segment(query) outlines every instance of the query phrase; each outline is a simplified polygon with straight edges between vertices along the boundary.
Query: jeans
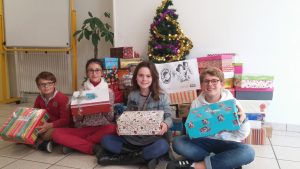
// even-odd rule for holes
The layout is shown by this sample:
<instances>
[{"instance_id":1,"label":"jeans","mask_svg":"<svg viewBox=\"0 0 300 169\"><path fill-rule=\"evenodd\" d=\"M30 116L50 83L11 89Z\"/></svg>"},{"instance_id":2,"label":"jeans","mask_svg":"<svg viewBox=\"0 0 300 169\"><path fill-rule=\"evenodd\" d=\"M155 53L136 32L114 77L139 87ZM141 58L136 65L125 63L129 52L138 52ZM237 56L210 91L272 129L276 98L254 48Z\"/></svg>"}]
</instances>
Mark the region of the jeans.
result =
<instances>
[{"instance_id":1,"label":"jeans","mask_svg":"<svg viewBox=\"0 0 300 169\"><path fill-rule=\"evenodd\" d=\"M144 146L142 146L143 157L145 160L149 160L160 157L161 156L167 153L169 149L169 145L165 139L162 138L157 140L151 144ZM106 136L103 138L101 143L103 148L115 154L120 154L122 150L123 144L130 144L122 137L121 136L109 135L110 136Z\"/></svg>"},{"instance_id":2,"label":"jeans","mask_svg":"<svg viewBox=\"0 0 300 169\"><path fill-rule=\"evenodd\" d=\"M248 164L253 161L255 156L255 152L253 148L248 145L242 143L230 141L212 139L208 138L203 138L191 139L187 136L179 136L174 139L173 144L173 148L175 152L183 156L189 160L196 161L194 162L204 161L207 169L231 169L236 168L240 166Z\"/></svg>"}]
</instances>

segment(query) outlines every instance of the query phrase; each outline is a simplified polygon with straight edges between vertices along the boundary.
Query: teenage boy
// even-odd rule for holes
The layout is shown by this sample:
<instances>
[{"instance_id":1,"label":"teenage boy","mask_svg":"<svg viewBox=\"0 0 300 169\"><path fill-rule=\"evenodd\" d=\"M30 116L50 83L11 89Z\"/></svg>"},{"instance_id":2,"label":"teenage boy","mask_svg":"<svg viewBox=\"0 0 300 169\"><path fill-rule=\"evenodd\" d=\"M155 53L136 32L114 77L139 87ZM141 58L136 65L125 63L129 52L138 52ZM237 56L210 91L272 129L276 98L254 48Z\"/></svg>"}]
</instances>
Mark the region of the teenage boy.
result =
<instances>
[{"instance_id":1,"label":"teenage boy","mask_svg":"<svg viewBox=\"0 0 300 169\"><path fill-rule=\"evenodd\" d=\"M51 136L54 128L63 127L69 127L71 123L71 118L69 106L69 100L67 96L60 92L56 90L56 77L52 73L44 71L44 72L39 73L35 80L38 88L40 92L40 94L36 99L34 104L34 108L46 109L49 118L45 124L38 126L39 132L39 136L36 142L36 147L41 150L49 152L52 152L52 146L53 144L51 140Z\"/></svg>"},{"instance_id":2,"label":"teenage boy","mask_svg":"<svg viewBox=\"0 0 300 169\"><path fill-rule=\"evenodd\" d=\"M212 136L194 139L191 139L187 136L180 136L175 138L173 142L173 148L175 152L186 158L186 160L180 161L172 161L167 164L167 169L230 169L241 168L241 166L249 163L254 160L255 152L251 146L241 143L241 140L245 139L250 133L250 126L243 111L242 107L238 101L236 100L238 111L239 119L241 123L240 129L236 131L224 131ZM222 71L217 68L211 67L203 70L200 76L201 88L201 92L197 99L192 102L191 108L201 107L201 106L231 99L235 99L229 90L223 89L224 79L224 75Z\"/></svg>"}]
</instances>

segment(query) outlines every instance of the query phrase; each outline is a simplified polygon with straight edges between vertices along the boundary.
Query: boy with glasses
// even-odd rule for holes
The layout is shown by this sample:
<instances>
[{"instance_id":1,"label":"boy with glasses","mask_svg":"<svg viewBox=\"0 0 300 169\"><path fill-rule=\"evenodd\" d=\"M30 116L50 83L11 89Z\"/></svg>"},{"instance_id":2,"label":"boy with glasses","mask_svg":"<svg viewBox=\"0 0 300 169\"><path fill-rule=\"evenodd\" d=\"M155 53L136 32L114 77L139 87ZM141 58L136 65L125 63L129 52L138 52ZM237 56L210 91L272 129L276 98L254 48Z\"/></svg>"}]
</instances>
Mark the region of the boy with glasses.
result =
<instances>
[{"instance_id":1,"label":"boy with glasses","mask_svg":"<svg viewBox=\"0 0 300 169\"><path fill-rule=\"evenodd\" d=\"M173 161L168 163L167 169L230 169L241 168L242 165L246 165L254 160L255 152L251 146L241 143L250 133L250 126L245 114L240 103L236 99L236 103L238 110L239 119L241 123L240 129L236 131L224 131L212 136L193 139L190 139L187 135L176 137L173 141L173 150L187 159L182 161ZM203 69L200 76L201 90L200 96L191 103L191 108L201 107L201 106L231 99L235 99L229 90L223 89L224 79L224 75L222 71L214 67Z\"/></svg>"},{"instance_id":2,"label":"boy with glasses","mask_svg":"<svg viewBox=\"0 0 300 169\"><path fill-rule=\"evenodd\" d=\"M34 108L46 109L47 113L49 117L48 121L42 125L37 127L40 133L35 145L38 149L49 152L52 152L52 145L51 136L54 128L63 127L68 127L71 121L70 118L71 117L68 102L69 104L69 98L62 93L56 90L55 86L56 82L56 77L52 73L44 71L44 72L39 73L35 80L38 88L40 92L40 95L36 99L34 104Z\"/></svg>"}]
</instances>

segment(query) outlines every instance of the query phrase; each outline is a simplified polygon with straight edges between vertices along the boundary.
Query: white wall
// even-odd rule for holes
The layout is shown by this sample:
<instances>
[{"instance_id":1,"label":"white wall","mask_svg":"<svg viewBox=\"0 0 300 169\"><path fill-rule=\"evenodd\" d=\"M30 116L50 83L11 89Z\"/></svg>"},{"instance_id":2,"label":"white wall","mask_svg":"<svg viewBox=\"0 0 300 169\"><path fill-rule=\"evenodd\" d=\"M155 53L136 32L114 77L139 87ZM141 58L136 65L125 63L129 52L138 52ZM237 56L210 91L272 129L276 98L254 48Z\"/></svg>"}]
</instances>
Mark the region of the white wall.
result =
<instances>
[{"instance_id":1,"label":"white wall","mask_svg":"<svg viewBox=\"0 0 300 169\"><path fill-rule=\"evenodd\" d=\"M100 18L103 22L108 23L112 26L113 26L113 4L112 0L75 0L75 8L77 16L77 30L81 28L83 21L89 17L88 12L88 11L92 12L93 15ZM93 51L94 53L92 42L87 40L83 38L80 42L77 42L78 62L78 85L80 85L82 81L85 76L85 65L87 60L88 60L94 56ZM112 45L104 40L102 38L98 46L98 53L99 57L109 56L109 50ZM108 12L112 15L110 19L105 18L104 16L104 12Z\"/></svg>"},{"instance_id":2,"label":"white wall","mask_svg":"<svg viewBox=\"0 0 300 169\"><path fill-rule=\"evenodd\" d=\"M269 74L275 76L275 87L273 101L266 121L273 122L296 124L300 124L300 115L297 105L300 105L300 81L296 73L299 68L297 61L299 57L300 31L299 9L300 1L296 0L228 0L224 1L214 0L173 0L174 4L173 8L177 9L178 19L181 27L187 36L192 40L194 47L191 51L189 57L197 57L202 56L208 53L214 53L233 52L239 54L239 59L243 61L245 73ZM114 12L115 46L133 46L136 51L143 55L147 54L147 44L150 36L149 29L155 15L157 7L161 4L161 0L114 0Z\"/></svg>"}]
</instances>

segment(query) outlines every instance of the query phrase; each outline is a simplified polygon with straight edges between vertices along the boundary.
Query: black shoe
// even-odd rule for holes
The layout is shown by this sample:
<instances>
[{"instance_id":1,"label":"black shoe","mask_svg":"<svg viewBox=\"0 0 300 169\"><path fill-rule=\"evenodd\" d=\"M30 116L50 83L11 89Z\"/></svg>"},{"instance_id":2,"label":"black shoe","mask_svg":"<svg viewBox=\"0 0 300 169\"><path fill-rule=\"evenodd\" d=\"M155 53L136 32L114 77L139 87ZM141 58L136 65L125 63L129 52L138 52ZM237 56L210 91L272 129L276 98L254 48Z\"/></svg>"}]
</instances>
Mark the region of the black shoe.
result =
<instances>
[{"instance_id":1,"label":"black shoe","mask_svg":"<svg viewBox=\"0 0 300 169\"><path fill-rule=\"evenodd\" d=\"M101 145L97 144L95 144L95 146L93 148L92 153L97 156L97 154L102 153L103 149Z\"/></svg>"},{"instance_id":2,"label":"black shoe","mask_svg":"<svg viewBox=\"0 0 300 169\"><path fill-rule=\"evenodd\" d=\"M53 142L51 141L43 141L42 143L38 145L38 149L44 151L51 153L53 150Z\"/></svg>"},{"instance_id":3,"label":"black shoe","mask_svg":"<svg viewBox=\"0 0 300 169\"><path fill-rule=\"evenodd\" d=\"M183 161L172 161L168 163L166 169L193 169L195 168L190 166L193 164L191 161L185 160L181 160Z\"/></svg>"},{"instance_id":4,"label":"black shoe","mask_svg":"<svg viewBox=\"0 0 300 169\"><path fill-rule=\"evenodd\" d=\"M152 159L149 161L148 161L147 165L148 169L155 169L159 161L155 158L153 159Z\"/></svg>"},{"instance_id":5,"label":"black shoe","mask_svg":"<svg viewBox=\"0 0 300 169\"><path fill-rule=\"evenodd\" d=\"M146 160L142 157L142 153L140 152L134 152L136 153L120 154L108 155L100 157L98 160L98 164L105 166L106 165L130 165L145 164L146 162Z\"/></svg>"},{"instance_id":6,"label":"black shoe","mask_svg":"<svg viewBox=\"0 0 300 169\"><path fill-rule=\"evenodd\" d=\"M68 154L75 151L75 150L66 146L62 146L62 153L64 154Z\"/></svg>"}]
</instances>

